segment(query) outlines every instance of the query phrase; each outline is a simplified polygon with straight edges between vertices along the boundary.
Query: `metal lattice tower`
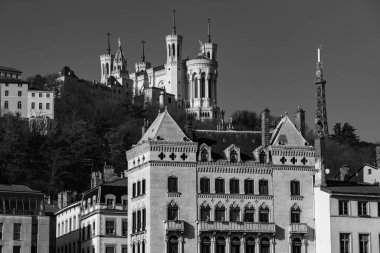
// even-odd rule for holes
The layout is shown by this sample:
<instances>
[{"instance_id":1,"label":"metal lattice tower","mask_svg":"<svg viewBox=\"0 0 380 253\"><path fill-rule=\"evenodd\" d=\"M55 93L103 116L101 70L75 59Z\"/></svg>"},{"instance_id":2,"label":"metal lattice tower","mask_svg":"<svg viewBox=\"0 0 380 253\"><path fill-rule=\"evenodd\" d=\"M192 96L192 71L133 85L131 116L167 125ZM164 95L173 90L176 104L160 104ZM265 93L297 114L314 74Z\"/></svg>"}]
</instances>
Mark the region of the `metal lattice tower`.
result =
<instances>
[{"instance_id":1,"label":"metal lattice tower","mask_svg":"<svg viewBox=\"0 0 380 253\"><path fill-rule=\"evenodd\" d=\"M326 106L325 87L326 81L323 77L323 71L321 59L320 54L321 48L318 48L318 58L316 74L316 81L314 82L316 86L316 105L315 124L315 128L316 134L320 136L320 137L324 136L328 136L329 132L328 133L327 113Z\"/></svg>"}]
</instances>

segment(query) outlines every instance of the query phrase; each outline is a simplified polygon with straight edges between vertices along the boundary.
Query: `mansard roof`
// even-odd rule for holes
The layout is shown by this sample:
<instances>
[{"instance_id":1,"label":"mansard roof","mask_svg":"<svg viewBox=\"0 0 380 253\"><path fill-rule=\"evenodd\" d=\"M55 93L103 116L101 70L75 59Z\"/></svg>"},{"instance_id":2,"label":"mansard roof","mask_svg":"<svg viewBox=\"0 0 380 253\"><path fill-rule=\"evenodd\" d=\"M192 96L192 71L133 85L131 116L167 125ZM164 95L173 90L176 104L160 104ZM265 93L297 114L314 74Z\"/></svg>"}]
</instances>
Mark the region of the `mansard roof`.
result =
<instances>
[{"instance_id":1,"label":"mansard roof","mask_svg":"<svg viewBox=\"0 0 380 253\"><path fill-rule=\"evenodd\" d=\"M5 71L9 72L20 73L21 75L22 71L19 70L11 67L1 66L0 67L0 71Z\"/></svg>"},{"instance_id":2,"label":"mansard roof","mask_svg":"<svg viewBox=\"0 0 380 253\"><path fill-rule=\"evenodd\" d=\"M233 144L240 149L240 153L241 161L245 162L249 160L254 160L253 151L261 145L261 131L236 131L202 130L195 130L193 134L194 138L194 141L198 142L198 145L202 145L204 143L211 147L211 155L213 160L226 160L224 150Z\"/></svg>"},{"instance_id":3,"label":"mansard roof","mask_svg":"<svg viewBox=\"0 0 380 253\"><path fill-rule=\"evenodd\" d=\"M170 115L166 108L165 111L159 114L145 133L138 143L142 143L150 140L170 142L181 142L189 140L185 134L174 120Z\"/></svg>"},{"instance_id":4,"label":"mansard roof","mask_svg":"<svg viewBox=\"0 0 380 253\"><path fill-rule=\"evenodd\" d=\"M270 144L276 146L276 145L296 147L301 147L308 146L307 142L288 117L289 116L284 116L279 123L276 128L273 132L271 137Z\"/></svg>"}]
</instances>

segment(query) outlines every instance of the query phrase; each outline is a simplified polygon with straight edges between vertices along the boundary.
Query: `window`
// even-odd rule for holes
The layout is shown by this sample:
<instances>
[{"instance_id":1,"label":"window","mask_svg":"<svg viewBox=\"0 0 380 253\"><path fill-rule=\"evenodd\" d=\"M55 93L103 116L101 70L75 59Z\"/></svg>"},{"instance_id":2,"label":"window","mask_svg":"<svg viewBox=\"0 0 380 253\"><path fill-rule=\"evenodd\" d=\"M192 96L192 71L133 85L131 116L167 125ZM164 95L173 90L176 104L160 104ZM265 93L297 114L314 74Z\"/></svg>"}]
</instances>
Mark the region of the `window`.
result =
<instances>
[{"instance_id":1,"label":"window","mask_svg":"<svg viewBox=\"0 0 380 253\"><path fill-rule=\"evenodd\" d=\"M210 193L210 179L208 178L201 178L200 181L200 192L203 193Z\"/></svg>"},{"instance_id":2,"label":"window","mask_svg":"<svg viewBox=\"0 0 380 253\"><path fill-rule=\"evenodd\" d=\"M269 252L270 246L269 239L264 237L264 238L261 239L260 248L260 253L269 253L270 251Z\"/></svg>"},{"instance_id":3,"label":"window","mask_svg":"<svg viewBox=\"0 0 380 253\"><path fill-rule=\"evenodd\" d=\"M50 103L46 103L46 110L49 110L50 108Z\"/></svg>"},{"instance_id":4,"label":"window","mask_svg":"<svg viewBox=\"0 0 380 253\"><path fill-rule=\"evenodd\" d=\"M39 97L42 97L43 94L41 93L39 93Z\"/></svg>"},{"instance_id":5,"label":"window","mask_svg":"<svg viewBox=\"0 0 380 253\"><path fill-rule=\"evenodd\" d=\"M255 239L252 237L248 237L246 240L246 248L245 252L248 253L254 253L255 249Z\"/></svg>"},{"instance_id":6,"label":"window","mask_svg":"<svg viewBox=\"0 0 380 253\"><path fill-rule=\"evenodd\" d=\"M2 237L3 233L2 230L3 232L3 223L0 223L0 240L1 240L3 236Z\"/></svg>"},{"instance_id":7,"label":"window","mask_svg":"<svg viewBox=\"0 0 380 253\"><path fill-rule=\"evenodd\" d=\"M168 180L168 192L178 192L178 187L177 182L178 184L178 179L175 177L169 177Z\"/></svg>"},{"instance_id":8,"label":"window","mask_svg":"<svg viewBox=\"0 0 380 253\"><path fill-rule=\"evenodd\" d=\"M301 211L299 207L298 206L296 207L292 207L291 212L291 223L300 223L300 217Z\"/></svg>"},{"instance_id":9,"label":"window","mask_svg":"<svg viewBox=\"0 0 380 253\"><path fill-rule=\"evenodd\" d=\"M339 200L339 215L348 215L348 201L344 200Z\"/></svg>"},{"instance_id":10,"label":"window","mask_svg":"<svg viewBox=\"0 0 380 253\"><path fill-rule=\"evenodd\" d=\"M270 222L269 221L269 209L267 208L261 208L259 212L259 222L266 223Z\"/></svg>"},{"instance_id":11,"label":"window","mask_svg":"<svg viewBox=\"0 0 380 253\"><path fill-rule=\"evenodd\" d=\"M137 231L140 231L141 227L141 210L138 210L137 213Z\"/></svg>"},{"instance_id":12,"label":"window","mask_svg":"<svg viewBox=\"0 0 380 253\"><path fill-rule=\"evenodd\" d=\"M201 253L211 253L210 247L211 245L211 241L209 237L205 236L204 238L203 236L201 243L202 241L201 246Z\"/></svg>"},{"instance_id":13,"label":"window","mask_svg":"<svg viewBox=\"0 0 380 253\"><path fill-rule=\"evenodd\" d=\"M132 196L135 197L136 197L136 183L133 183L132 188L133 191Z\"/></svg>"},{"instance_id":14,"label":"window","mask_svg":"<svg viewBox=\"0 0 380 253\"><path fill-rule=\"evenodd\" d=\"M350 253L350 234L348 233L341 233L340 236L340 253Z\"/></svg>"},{"instance_id":15,"label":"window","mask_svg":"<svg viewBox=\"0 0 380 253\"><path fill-rule=\"evenodd\" d=\"M32 93L32 97L35 97L35 93Z\"/></svg>"},{"instance_id":16,"label":"window","mask_svg":"<svg viewBox=\"0 0 380 253\"><path fill-rule=\"evenodd\" d=\"M137 196L140 196L141 194L141 183L139 180L137 183Z\"/></svg>"},{"instance_id":17,"label":"window","mask_svg":"<svg viewBox=\"0 0 380 253\"><path fill-rule=\"evenodd\" d=\"M169 238L168 247L168 253L178 253L178 238L176 236L172 236Z\"/></svg>"},{"instance_id":18,"label":"window","mask_svg":"<svg viewBox=\"0 0 380 253\"><path fill-rule=\"evenodd\" d=\"M370 169L368 169L368 175L371 175L372 174L372 170Z\"/></svg>"},{"instance_id":19,"label":"window","mask_svg":"<svg viewBox=\"0 0 380 253\"><path fill-rule=\"evenodd\" d=\"M106 200L107 208L113 208L114 206L114 199L112 198L107 198Z\"/></svg>"},{"instance_id":20,"label":"window","mask_svg":"<svg viewBox=\"0 0 380 253\"><path fill-rule=\"evenodd\" d=\"M143 196L145 194L146 188L146 183L144 182L146 182L144 178L142 181L142 192L141 192Z\"/></svg>"},{"instance_id":21,"label":"window","mask_svg":"<svg viewBox=\"0 0 380 253\"><path fill-rule=\"evenodd\" d=\"M259 183L259 194L262 195L268 195L268 181L266 180L260 180Z\"/></svg>"},{"instance_id":22,"label":"window","mask_svg":"<svg viewBox=\"0 0 380 253\"><path fill-rule=\"evenodd\" d=\"M91 236L91 224L87 224L87 238L90 238Z\"/></svg>"},{"instance_id":23,"label":"window","mask_svg":"<svg viewBox=\"0 0 380 253\"><path fill-rule=\"evenodd\" d=\"M246 179L244 182L244 188L245 194L254 194L254 181L250 179Z\"/></svg>"},{"instance_id":24,"label":"window","mask_svg":"<svg viewBox=\"0 0 380 253\"><path fill-rule=\"evenodd\" d=\"M132 233L135 233L136 231L136 226L137 228L136 224L137 226L136 222L137 214L138 213L134 212L132 214Z\"/></svg>"},{"instance_id":25,"label":"window","mask_svg":"<svg viewBox=\"0 0 380 253\"><path fill-rule=\"evenodd\" d=\"M169 205L168 208L168 220L177 220L178 218L178 207L175 203L175 205Z\"/></svg>"},{"instance_id":26,"label":"window","mask_svg":"<svg viewBox=\"0 0 380 253\"><path fill-rule=\"evenodd\" d=\"M377 205L377 209L378 217L380 217L380 202L378 202Z\"/></svg>"},{"instance_id":27,"label":"window","mask_svg":"<svg viewBox=\"0 0 380 253\"><path fill-rule=\"evenodd\" d=\"M300 238L297 237L293 239L292 242L292 253L301 253L301 249L302 243Z\"/></svg>"},{"instance_id":28,"label":"window","mask_svg":"<svg viewBox=\"0 0 380 253\"><path fill-rule=\"evenodd\" d=\"M223 206L217 206L215 209L215 221L225 221L225 207Z\"/></svg>"},{"instance_id":29,"label":"window","mask_svg":"<svg viewBox=\"0 0 380 253\"><path fill-rule=\"evenodd\" d=\"M18 91L18 97L21 97L22 95L22 91Z\"/></svg>"},{"instance_id":30,"label":"window","mask_svg":"<svg viewBox=\"0 0 380 253\"><path fill-rule=\"evenodd\" d=\"M201 206L200 215L201 221L209 221L210 219L210 208L207 204L207 206L202 206L204 205Z\"/></svg>"},{"instance_id":31,"label":"window","mask_svg":"<svg viewBox=\"0 0 380 253\"><path fill-rule=\"evenodd\" d=\"M142 211L142 231L145 231L146 223L146 211L145 207Z\"/></svg>"},{"instance_id":32,"label":"window","mask_svg":"<svg viewBox=\"0 0 380 253\"><path fill-rule=\"evenodd\" d=\"M17 108L19 109L23 108L22 107L21 101L18 101Z\"/></svg>"},{"instance_id":33,"label":"window","mask_svg":"<svg viewBox=\"0 0 380 253\"><path fill-rule=\"evenodd\" d=\"M46 93L46 97L49 98L50 97L50 93Z\"/></svg>"},{"instance_id":34,"label":"window","mask_svg":"<svg viewBox=\"0 0 380 253\"><path fill-rule=\"evenodd\" d=\"M201 152L201 161L203 162L207 162L209 160L209 156L208 152L206 148L204 148Z\"/></svg>"},{"instance_id":35,"label":"window","mask_svg":"<svg viewBox=\"0 0 380 253\"><path fill-rule=\"evenodd\" d=\"M231 252L233 253L237 252L235 253L239 253L240 252L240 248L241 244L240 239L237 237L233 237L231 240Z\"/></svg>"},{"instance_id":36,"label":"window","mask_svg":"<svg viewBox=\"0 0 380 253\"><path fill-rule=\"evenodd\" d=\"M115 247L113 246L106 246L106 253L115 253Z\"/></svg>"},{"instance_id":37,"label":"window","mask_svg":"<svg viewBox=\"0 0 380 253\"><path fill-rule=\"evenodd\" d=\"M122 248L121 253L128 253L128 246L124 245L122 245Z\"/></svg>"},{"instance_id":38,"label":"window","mask_svg":"<svg viewBox=\"0 0 380 253\"><path fill-rule=\"evenodd\" d=\"M5 101L4 104L4 108L7 109L8 109L9 106L8 101Z\"/></svg>"},{"instance_id":39,"label":"window","mask_svg":"<svg viewBox=\"0 0 380 253\"><path fill-rule=\"evenodd\" d=\"M230 179L230 194L239 194L239 180L237 179Z\"/></svg>"},{"instance_id":40,"label":"window","mask_svg":"<svg viewBox=\"0 0 380 253\"><path fill-rule=\"evenodd\" d=\"M5 96L9 96L9 91L7 90L5 90Z\"/></svg>"},{"instance_id":41,"label":"window","mask_svg":"<svg viewBox=\"0 0 380 253\"><path fill-rule=\"evenodd\" d=\"M42 110L43 108L42 103L39 103L39 109Z\"/></svg>"},{"instance_id":42,"label":"window","mask_svg":"<svg viewBox=\"0 0 380 253\"><path fill-rule=\"evenodd\" d=\"M14 226L13 240L21 240L21 224L19 223L15 223Z\"/></svg>"},{"instance_id":43,"label":"window","mask_svg":"<svg viewBox=\"0 0 380 253\"><path fill-rule=\"evenodd\" d=\"M367 234L359 234L359 252L362 253L369 253L369 235Z\"/></svg>"},{"instance_id":44,"label":"window","mask_svg":"<svg viewBox=\"0 0 380 253\"><path fill-rule=\"evenodd\" d=\"M215 192L218 193L224 193L225 191L224 186L225 182L224 184L224 179L219 179L221 178L215 180Z\"/></svg>"},{"instance_id":45,"label":"window","mask_svg":"<svg viewBox=\"0 0 380 253\"><path fill-rule=\"evenodd\" d=\"M18 83L18 87L22 87L22 84L20 83Z\"/></svg>"},{"instance_id":46,"label":"window","mask_svg":"<svg viewBox=\"0 0 380 253\"><path fill-rule=\"evenodd\" d=\"M253 206L249 206L251 207L245 207L244 217L244 221L247 222L254 222L254 210Z\"/></svg>"},{"instance_id":47,"label":"window","mask_svg":"<svg viewBox=\"0 0 380 253\"><path fill-rule=\"evenodd\" d=\"M115 221L111 220L106 220L106 235L114 235L115 233Z\"/></svg>"},{"instance_id":48,"label":"window","mask_svg":"<svg viewBox=\"0 0 380 253\"><path fill-rule=\"evenodd\" d=\"M235 222L241 221L240 220L240 208L238 207L230 207L230 221Z\"/></svg>"},{"instance_id":49,"label":"window","mask_svg":"<svg viewBox=\"0 0 380 253\"><path fill-rule=\"evenodd\" d=\"M21 251L21 246L13 246L13 253L20 253Z\"/></svg>"},{"instance_id":50,"label":"window","mask_svg":"<svg viewBox=\"0 0 380 253\"><path fill-rule=\"evenodd\" d=\"M233 149L230 153L230 162L234 163L238 162L238 157L237 153L235 149Z\"/></svg>"},{"instance_id":51,"label":"window","mask_svg":"<svg viewBox=\"0 0 380 253\"><path fill-rule=\"evenodd\" d=\"M69 221L69 232L72 231L72 218L70 218Z\"/></svg>"},{"instance_id":52,"label":"window","mask_svg":"<svg viewBox=\"0 0 380 253\"><path fill-rule=\"evenodd\" d=\"M358 201L358 215L360 216L364 216L368 215L367 210L367 206L368 202L364 201Z\"/></svg>"},{"instance_id":53,"label":"window","mask_svg":"<svg viewBox=\"0 0 380 253\"><path fill-rule=\"evenodd\" d=\"M92 228L92 236L95 236L96 229L95 231L96 228L95 223L95 221L93 221Z\"/></svg>"},{"instance_id":54,"label":"window","mask_svg":"<svg viewBox=\"0 0 380 253\"><path fill-rule=\"evenodd\" d=\"M73 221L73 228L75 231L76 227L76 216L74 216Z\"/></svg>"},{"instance_id":55,"label":"window","mask_svg":"<svg viewBox=\"0 0 380 253\"><path fill-rule=\"evenodd\" d=\"M290 188L291 194L292 196L296 196L300 195L300 182L298 181L291 181L290 184Z\"/></svg>"}]
</instances>

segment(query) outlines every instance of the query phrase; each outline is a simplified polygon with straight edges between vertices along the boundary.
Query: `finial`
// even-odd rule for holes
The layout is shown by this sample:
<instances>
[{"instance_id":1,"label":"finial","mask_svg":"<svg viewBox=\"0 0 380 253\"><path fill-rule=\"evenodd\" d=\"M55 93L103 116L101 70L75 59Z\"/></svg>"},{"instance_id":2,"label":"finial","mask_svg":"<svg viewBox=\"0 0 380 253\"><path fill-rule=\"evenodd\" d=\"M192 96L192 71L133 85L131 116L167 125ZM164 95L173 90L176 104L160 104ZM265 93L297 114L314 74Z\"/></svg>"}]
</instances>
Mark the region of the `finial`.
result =
<instances>
[{"instance_id":1,"label":"finial","mask_svg":"<svg viewBox=\"0 0 380 253\"><path fill-rule=\"evenodd\" d=\"M173 10L173 21L172 34L175 35L176 35L176 27L175 12L177 11Z\"/></svg>"},{"instance_id":2,"label":"finial","mask_svg":"<svg viewBox=\"0 0 380 253\"><path fill-rule=\"evenodd\" d=\"M211 19L209 17L208 19L208 43L211 43L211 36L210 27L210 23Z\"/></svg>"},{"instance_id":3,"label":"finial","mask_svg":"<svg viewBox=\"0 0 380 253\"><path fill-rule=\"evenodd\" d=\"M121 48L121 40L119 36L118 41L118 47Z\"/></svg>"},{"instance_id":4,"label":"finial","mask_svg":"<svg viewBox=\"0 0 380 253\"><path fill-rule=\"evenodd\" d=\"M142 45L142 55L141 59L142 57L142 62L145 62L145 57L144 46L146 42L143 40L141 41Z\"/></svg>"},{"instance_id":5,"label":"finial","mask_svg":"<svg viewBox=\"0 0 380 253\"><path fill-rule=\"evenodd\" d=\"M318 81L324 80L323 79L323 69L321 59L321 51L322 47L321 45L318 47L317 54L318 59L317 63L317 67L316 76Z\"/></svg>"},{"instance_id":6,"label":"finial","mask_svg":"<svg viewBox=\"0 0 380 253\"><path fill-rule=\"evenodd\" d=\"M111 36L110 32L107 32L106 34L107 36L108 46L107 50L109 55L111 54L110 43L110 34Z\"/></svg>"},{"instance_id":7,"label":"finial","mask_svg":"<svg viewBox=\"0 0 380 253\"><path fill-rule=\"evenodd\" d=\"M317 54L318 56L318 63L322 62L321 61L321 51L322 47L321 44L318 48Z\"/></svg>"}]
</instances>

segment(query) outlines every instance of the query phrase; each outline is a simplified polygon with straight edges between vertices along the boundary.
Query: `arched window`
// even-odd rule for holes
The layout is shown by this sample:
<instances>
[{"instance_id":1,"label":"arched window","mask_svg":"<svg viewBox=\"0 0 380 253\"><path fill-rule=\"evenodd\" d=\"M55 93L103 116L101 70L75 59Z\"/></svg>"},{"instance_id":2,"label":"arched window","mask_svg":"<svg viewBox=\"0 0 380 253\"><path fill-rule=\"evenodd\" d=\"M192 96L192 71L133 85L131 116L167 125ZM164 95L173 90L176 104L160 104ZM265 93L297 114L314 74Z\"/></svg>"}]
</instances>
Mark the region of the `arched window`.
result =
<instances>
[{"instance_id":1,"label":"arched window","mask_svg":"<svg viewBox=\"0 0 380 253\"><path fill-rule=\"evenodd\" d=\"M169 203L168 208L168 215L167 213L168 220L178 220L178 208L177 204L173 201Z\"/></svg>"},{"instance_id":2,"label":"arched window","mask_svg":"<svg viewBox=\"0 0 380 253\"><path fill-rule=\"evenodd\" d=\"M173 58L174 56L175 58L175 53L176 55L175 50L175 45L173 42L172 47Z\"/></svg>"},{"instance_id":3,"label":"arched window","mask_svg":"<svg viewBox=\"0 0 380 253\"><path fill-rule=\"evenodd\" d=\"M226 249L225 251L226 246L226 242L224 237L218 237L216 240L216 253L225 253Z\"/></svg>"},{"instance_id":4,"label":"arched window","mask_svg":"<svg viewBox=\"0 0 380 253\"><path fill-rule=\"evenodd\" d=\"M249 253L254 253L255 247L255 239L252 237L248 237L246 240L246 251L244 252Z\"/></svg>"},{"instance_id":5,"label":"arched window","mask_svg":"<svg viewBox=\"0 0 380 253\"><path fill-rule=\"evenodd\" d=\"M206 236L202 238L201 249L201 253L211 253L210 246L211 246L211 242L209 237Z\"/></svg>"},{"instance_id":6,"label":"arched window","mask_svg":"<svg viewBox=\"0 0 380 253\"><path fill-rule=\"evenodd\" d=\"M202 162L206 162L209 161L209 154L206 148L204 148L203 150L202 148L201 155L201 160Z\"/></svg>"},{"instance_id":7,"label":"arched window","mask_svg":"<svg viewBox=\"0 0 380 253\"><path fill-rule=\"evenodd\" d=\"M260 253L269 253L270 251L270 246L269 239L265 237L261 239L260 249Z\"/></svg>"},{"instance_id":8,"label":"arched window","mask_svg":"<svg viewBox=\"0 0 380 253\"><path fill-rule=\"evenodd\" d=\"M9 108L9 104L8 101L5 101L4 104L4 108L7 109Z\"/></svg>"},{"instance_id":9,"label":"arched window","mask_svg":"<svg viewBox=\"0 0 380 253\"><path fill-rule=\"evenodd\" d=\"M171 48L169 43L168 48L168 55L171 56Z\"/></svg>"},{"instance_id":10,"label":"arched window","mask_svg":"<svg viewBox=\"0 0 380 253\"><path fill-rule=\"evenodd\" d=\"M199 97L204 98L205 96L205 73L202 73L201 76L201 96Z\"/></svg>"},{"instance_id":11,"label":"arched window","mask_svg":"<svg viewBox=\"0 0 380 253\"><path fill-rule=\"evenodd\" d=\"M201 221L209 221L210 219L210 209L211 209L209 205L207 204L206 206L204 205L201 206L200 213Z\"/></svg>"},{"instance_id":12,"label":"arched window","mask_svg":"<svg viewBox=\"0 0 380 253\"><path fill-rule=\"evenodd\" d=\"M238 157L237 153L235 149L232 149L230 153L230 162L234 163L238 161Z\"/></svg>"},{"instance_id":13,"label":"arched window","mask_svg":"<svg viewBox=\"0 0 380 253\"><path fill-rule=\"evenodd\" d=\"M259 222L264 223L268 223L269 221L269 209L266 205L265 207L261 207L259 211Z\"/></svg>"},{"instance_id":14,"label":"arched window","mask_svg":"<svg viewBox=\"0 0 380 253\"><path fill-rule=\"evenodd\" d=\"M176 236L172 236L169 238L168 247L168 252L171 253L178 253L178 238Z\"/></svg>"},{"instance_id":15,"label":"arched window","mask_svg":"<svg viewBox=\"0 0 380 253\"><path fill-rule=\"evenodd\" d=\"M232 222L236 222L240 221L240 207L238 206L231 206L230 209L230 221Z\"/></svg>"},{"instance_id":16,"label":"arched window","mask_svg":"<svg viewBox=\"0 0 380 253\"><path fill-rule=\"evenodd\" d=\"M198 90L198 78L196 77L194 77L194 89L195 91L194 98L198 98L199 97Z\"/></svg>"},{"instance_id":17,"label":"arched window","mask_svg":"<svg viewBox=\"0 0 380 253\"><path fill-rule=\"evenodd\" d=\"M215 221L225 221L225 207L222 205L217 205L215 208Z\"/></svg>"},{"instance_id":18,"label":"arched window","mask_svg":"<svg viewBox=\"0 0 380 253\"><path fill-rule=\"evenodd\" d=\"M21 101L18 101L17 106L18 109L21 109L22 106Z\"/></svg>"},{"instance_id":19,"label":"arched window","mask_svg":"<svg viewBox=\"0 0 380 253\"><path fill-rule=\"evenodd\" d=\"M254 222L254 208L251 204L251 206L246 206L245 208L244 217L244 221L247 222Z\"/></svg>"},{"instance_id":20,"label":"arched window","mask_svg":"<svg viewBox=\"0 0 380 253\"><path fill-rule=\"evenodd\" d=\"M292 253L301 253L301 249L302 243L300 238L294 238L292 241Z\"/></svg>"},{"instance_id":21,"label":"arched window","mask_svg":"<svg viewBox=\"0 0 380 253\"><path fill-rule=\"evenodd\" d=\"M207 56L210 60L211 59L210 56L210 52L207 52Z\"/></svg>"},{"instance_id":22,"label":"arched window","mask_svg":"<svg viewBox=\"0 0 380 253\"><path fill-rule=\"evenodd\" d=\"M106 73L108 76L109 72L109 63L106 63Z\"/></svg>"},{"instance_id":23,"label":"arched window","mask_svg":"<svg viewBox=\"0 0 380 253\"><path fill-rule=\"evenodd\" d=\"M240 239L237 237L233 237L231 241L231 253L239 253L240 251Z\"/></svg>"},{"instance_id":24,"label":"arched window","mask_svg":"<svg viewBox=\"0 0 380 253\"><path fill-rule=\"evenodd\" d=\"M300 223L300 219L301 211L298 205L293 205L293 207L291 209L291 223Z\"/></svg>"},{"instance_id":25,"label":"arched window","mask_svg":"<svg viewBox=\"0 0 380 253\"><path fill-rule=\"evenodd\" d=\"M266 163L266 155L265 151L262 150L260 153L259 158L260 161L258 161L262 164Z\"/></svg>"}]
</instances>

